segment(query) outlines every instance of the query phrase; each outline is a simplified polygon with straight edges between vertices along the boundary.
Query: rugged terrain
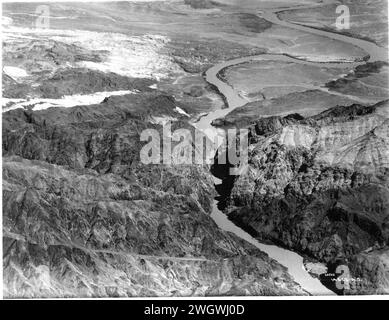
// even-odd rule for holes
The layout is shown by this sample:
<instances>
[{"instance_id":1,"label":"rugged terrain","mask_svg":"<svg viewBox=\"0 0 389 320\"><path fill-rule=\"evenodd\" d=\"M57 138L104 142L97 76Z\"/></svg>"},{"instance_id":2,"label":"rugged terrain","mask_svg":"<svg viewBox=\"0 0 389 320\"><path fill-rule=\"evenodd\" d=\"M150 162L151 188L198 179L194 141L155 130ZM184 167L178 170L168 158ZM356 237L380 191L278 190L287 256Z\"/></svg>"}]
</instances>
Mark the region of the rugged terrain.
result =
<instances>
[{"instance_id":1,"label":"rugged terrain","mask_svg":"<svg viewBox=\"0 0 389 320\"><path fill-rule=\"evenodd\" d=\"M141 145L139 134L145 128L161 129L160 125L154 124L153 117L175 115L176 101L171 97L149 93L108 98L98 105L69 108L50 108L42 111L12 110L3 114L3 177L4 287L6 297L68 297L206 295L254 295L305 294L281 266L251 245L219 229L209 216L214 190L209 168L201 166L186 166L144 165L138 160ZM176 127L191 126L175 122Z\"/></svg>"},{"instance_id":2,"label":"rugged terrain","mask_svg":"<svg viewBox=\"0 0 389 320\"><path fill-rule=\"evenodd\" d=\"M250 134L249 162L243 173L232 182L230 178L225 179L224 195L225 211L233 221L259 239L276 243L287 248L292 248L314 261L324 262L334 272L338 265L344 264L349 267L353 279L360 279L357 289L340 291L349 294L381 294L389 292L388 242L389 238L389 191L388 187L389 153L389 107L388 102L382 102L372 106L353 105L333 108L314 116L305 118L297 114L292 114L285 117L276 116L258 119L249 126ZM223 170L219 170L219 176L223 177Z\"/></svg>"},{"instance_id":3,"label":"rugged terrain","mask_svg":"<svg viewBox=\"0 0 389 320\"><path fill-rule=\"evenodd\" d=\"M351 67L347 63L367 60L365 50L351 44L272 23L261 17L259 8L285 8L286 3L254 0L171 0L167 1L94 3L50 3L50 28L35 28L36 3L3 5L3 141L3 236L4 296L9 297L84 297L258 295L307 295L291 277L286 268L249 243L231 233L222 231L210 216L216 192L209 165L143 165L138 156L144 144L139 138L144 129L156 129L163 136L162 124L173 121L173 129L184 128L194 131L194 123L205 114L228 107L218 88L207 82L205 72L213 66L237 58L268 54L287 56L323 64L315 67L274 61L238 65L225 70L217 75L238 91L248 103L213 123L217 127L249 127L251 134L249 167L240 177L224 179L217 191L222 192L220 205L234 222L262 241L272 242L303 254L308 262L324 262L330 271L341 263L349 265L353 276L363 279L363 288L338 293L388 293L388 127L387 103L376 103L388 98L388 65L386 61ZM316 17L333 13L334 5L317 0L295 0L286 5L317 4L321 6L306 10L283 11L279 16L294 23L307 13ZM382 44L387 30L380 25L384 13L374 11L372 20L369 12L364 18L369 21L368 32L361 35ZM332 69L324 65L326 61L347 62L342 68ZM316 28L335 30L327 20ZM225 167L213 169L223 178ZM357 7L365 10L366 1L358 1ZM350 36L362 37L356 32Z\"/></svg>"},{"instance_id":4,"label":"rugged terrain","mask_svg":"<svg viewBox=\"0 0 389 320\"><path fill-rule=\"evenodd\" d=\"M153 22L180 15L167 5L158 3L142 4L121 2L107 5L50 4L52 29L42 31L32 28L35 5L5 5L3 57L3 112L3 140L3 236L4 296L9 297L92 297L230 295L278 295L307 294L292 279L285 268L248 243L231 234L221 231L209 216L215 192L209 168L205 166L142 165L138 157L144 142L139 141L143 129L157 129L162 134L162 122L174 120L173 128L195 129L187 122L191 116L220 107L224 102L203 79L201 73L214 63L239 56L262 53L262 48L222 40L214 41L194 37L185 41L173 34L168 38L152 30L146 31L139 25L137 34L128 34L128 17L146 17ZM177 8L194 14L190 3ZM230 28L244 20L238 14ZM140 19L141 25L147 25L145 19Z\"/></svg>"}]
</instances>

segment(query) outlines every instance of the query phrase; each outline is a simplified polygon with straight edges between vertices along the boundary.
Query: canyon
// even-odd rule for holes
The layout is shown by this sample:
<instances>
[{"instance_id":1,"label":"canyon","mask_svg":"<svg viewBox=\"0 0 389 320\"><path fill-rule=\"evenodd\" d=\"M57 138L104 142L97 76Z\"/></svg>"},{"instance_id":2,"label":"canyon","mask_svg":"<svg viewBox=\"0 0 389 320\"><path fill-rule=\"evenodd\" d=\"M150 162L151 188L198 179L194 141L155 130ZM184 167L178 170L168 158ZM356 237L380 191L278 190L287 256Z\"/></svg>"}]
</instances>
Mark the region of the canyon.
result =
<instances>
[{"instance_id":1,"label":"canyon","mask_svg":"<svg viewBox=\"0 0 389 320\"><path fill-rule=\"evenodd\" d=\"M3 141L3 238L4 296L9 297L92 297L269 295L387 294L389 286L388 248L388 134L387 49L364 38L287 20L293 14L325 9L327 4L314 1L270 4L246 2L224 1L169 1L97 3L87 7L83 4L51 5L51 30L32 30L21 16L29 16L34 7L9 4L4 11L8 16L3 58ZM172 120L172 129L201 130L211 139L226 129L236 127L249 129L249 162L238 177L225 174L229 166L144 164L138 159L142 147L141 132L150 128L163 134L163 123ZM338 266L346 266L358 285L337 287L336 275ZM268 71L270 65L282 65L295 71L293 80ZM254 68L267 72L265 84L248 89L265 77ZM318 70L324 74L318 79L309 78Z\"/></svg>"}]
</instances>

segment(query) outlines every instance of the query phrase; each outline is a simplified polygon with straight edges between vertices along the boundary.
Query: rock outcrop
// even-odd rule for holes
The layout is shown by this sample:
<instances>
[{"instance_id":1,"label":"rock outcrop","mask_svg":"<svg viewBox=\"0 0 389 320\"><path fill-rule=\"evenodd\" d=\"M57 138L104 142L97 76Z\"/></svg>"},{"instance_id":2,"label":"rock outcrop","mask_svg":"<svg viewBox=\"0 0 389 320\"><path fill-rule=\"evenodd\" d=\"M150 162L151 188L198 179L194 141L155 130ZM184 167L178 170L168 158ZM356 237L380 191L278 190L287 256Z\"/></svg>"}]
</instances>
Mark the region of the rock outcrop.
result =
<instances>
[{"instance_id":1,"label":"rock outcrop","mask_svg":"<svg viewBox=\"0 0 389 320\"><path fill-rule=\"evenodd\" d=\"M229 194L225 195L227 206L225 210L233 221L263 241L267 240L302 253L307 257L330 265L340 260L347 265L353 279L360 278L361 284L357 290L341 291L349 294L376 293L388 293L389 267L388 263L389 217L389 186L388 182L389 162L389 112L388 101L367 107L359 105L334 108L309 118L305 118L295 115L259 119L250 126L250 140L248 164L244 173L232 182L226 179L226 184L230 184Z\"/></svg>"},{"instance_id":2,"label":"rock outcrop","mask_svg":"<svg viewBox=\"0 0 389 320\"><path fill-rule=\"evenodd\" d=\"M285 268L251 245L228 233L221 231L209 216L214 195L213 181L208 167L191 165L171 166L161 164L145 165L139 161L139 152L144 143L139 136L143 129L152 128L162 132L162 127L153 121L154 117L176 116L175 126L191 128L188 123L181 121L174 110L179 104L171 97L156 92L107 98L102 104L69 108L51 108L40 111L16 109L3 114L3 173L4 293L6 297L99 297L221 295L286 295L307 294L291 278Z\"/></svg>"}]
</instances>

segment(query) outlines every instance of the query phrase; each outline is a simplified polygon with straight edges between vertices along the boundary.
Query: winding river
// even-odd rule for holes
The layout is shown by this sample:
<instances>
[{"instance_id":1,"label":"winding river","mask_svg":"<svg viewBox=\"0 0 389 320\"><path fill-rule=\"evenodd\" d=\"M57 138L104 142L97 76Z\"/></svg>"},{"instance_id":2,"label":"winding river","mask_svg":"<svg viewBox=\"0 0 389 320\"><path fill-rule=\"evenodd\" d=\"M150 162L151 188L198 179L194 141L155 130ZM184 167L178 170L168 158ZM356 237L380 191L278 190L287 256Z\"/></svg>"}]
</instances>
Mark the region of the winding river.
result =
<instances>
[{"instance_id":1,"label":"winding river","mask_svg":"<svg viewBox=\"0 0 389 320\"><path fill-rule=\"evenodd\" d=\"M262 55L245 57L231 60L218 64L210 68L206 73L206 79L210 84L214 85L225 98L228 108L218 110L210 113L200 119L195 125L198 129L203 131L207 134L209 138L214 139L217 135L221 136L221 129L216 128L211 125L213 120L223 117L234 109L245 105L248 101L237 93L231 86L219 79L218 75L221 70L239 64L254 61L268 60L287 61L293 61L294 63L315 65L321 67L339 67L344 68L345 64L351 68L366 62L349 62L307 61L280 54L264 54ZM317 279L312 277L305 269L303 265L303 257L294 252L272 245L267 245L259 242L242 229L231 222L224 213L217 208L217 201L215 200L211 216L218 226L225 231L231 232L252 244L286 267L296 282L300 284L303 289L313 295L334 295L334 293L328 289ZM258 16L265 19L271 23L340 41L356 46L364 50L369 56L369 62L388 60L388 53L386 49L382 48L371 42L342 35L311 28L298 24L289 23L278 18L277 13L283 11L304 8L301 6L267 10L258 12ZM307 6L306 8L311 8L317 6ZM214 183L218 183L217 178Z\"/></svg>"}]
</instances>

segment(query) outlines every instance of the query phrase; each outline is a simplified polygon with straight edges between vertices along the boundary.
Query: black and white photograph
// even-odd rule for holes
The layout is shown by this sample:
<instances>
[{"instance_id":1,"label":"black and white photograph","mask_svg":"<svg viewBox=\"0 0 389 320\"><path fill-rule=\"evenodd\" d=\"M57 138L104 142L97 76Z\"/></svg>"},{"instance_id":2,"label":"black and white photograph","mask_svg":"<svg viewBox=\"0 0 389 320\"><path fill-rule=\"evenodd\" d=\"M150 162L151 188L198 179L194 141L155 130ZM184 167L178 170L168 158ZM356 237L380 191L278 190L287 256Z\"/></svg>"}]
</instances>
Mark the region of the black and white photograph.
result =
<instances>
[{"instance_id":1,"label":"black and white photograph","mask_svg":"<svg viewBox=\"0 0 389 320\"><path fill-rule=\"evenodd\" d=\"M2 237L2 298L8 300L62 299L129 300L141 298L149 303L142 313L174 317L183 310L151 303L152 299L203 299L204 310L193 305L187 314L244 315L244 304L207 305L207 299L319 298L332 299L367 297L389 300L389 81L388 0L144 0L122 1L26 1L2 1L2 100Z\"/></svg>"}]
</instances>

